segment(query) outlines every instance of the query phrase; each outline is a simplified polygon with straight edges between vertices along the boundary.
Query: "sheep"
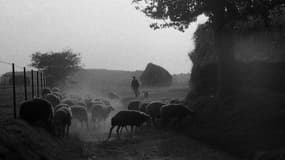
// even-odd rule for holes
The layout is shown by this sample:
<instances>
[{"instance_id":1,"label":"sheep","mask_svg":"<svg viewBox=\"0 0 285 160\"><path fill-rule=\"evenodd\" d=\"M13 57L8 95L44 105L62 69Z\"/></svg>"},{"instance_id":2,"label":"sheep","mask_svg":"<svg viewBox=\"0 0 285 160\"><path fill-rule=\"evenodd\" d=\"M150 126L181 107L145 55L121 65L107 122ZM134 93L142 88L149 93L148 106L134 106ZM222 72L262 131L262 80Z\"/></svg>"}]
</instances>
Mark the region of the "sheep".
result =
<instances>
[{"instance_id":1,"label":"sheep","mask_svg":"<svg viewBox=\"0 0 285 160\"><path fill-rule=\"evenodd\" d=\"M81 125L82 127L84 123L85 122L87 129L88 127L88 118L87 109L83 106L78 105L74 105L72 106L71 107L71 108L73 119L76 119L80 121Z\"/></svg>"},{"instance_id":2,"label":"sheep","mask_svg":"<svg viewBox=\"0 0 285 160\"><path fill-rule=\"evenodd\" d=\"M56 87L53 87L52 90L52 92L60 92L60 89Z\"/></svg>"},{"instance_id":3,"label":"sheep","mask_svg":"<svg viewBox=\"0 0 285 160\"><path fill-rule=\"evenodd\" d=\"M142 102L139 106L139 111L144 112L145 114L146 110L146 106L150 103L148 102Z\"/></svg>"},{"instance_id":4,"label":"sheep","mask_svg":"<svg viewBox=\"0 0 285 160\"><path fill-rule=\"evenodd\" d=\"M112 106L107 106L103 108L103 120L105 121L108 117L111 112L115 110L114 109Z\"/></svg>"},{"instance_id":5,"label":"sheep","mask_svg":"<svg viewBox=\"0 0 285 160\"><path fill-rule=\"evenodd\" d=\"M85 102L86 103L86 107L88 111L92 112L93 107L96 105L105 105L102 103L98 103L91 101L87 103Z\"/></svg>"},{"instance_id":6,"label":"sheep","mask_svg":"<svg viewBox=\"0 0 285 160\"><path fill-rule=\"evenodd\" d=\"M70 105L62 103L60 104L59 104L56 106L54 112L55 110L55 112L61 108L66 108L72 113Z\"/></svg>"},{"instance_id":7,"label":"sheep","mask_svg":"<svg viewBox=\"0 0 285 160\"><path fill-rule=\"evenodd\" d=\"M76 104L82 106L84 106L86 109L86 104L85 103L80 101L81 102L77 102Z\"/></svg>"},{"instance_id":8,"label":"sheep","mask_svg":"<svg viewBox=\"0 0 285 160\"><path fill-rule=\"evenodd\" d=\"M184 105L180 104L170 104L166 105L163 105L160 110L160 123L162 127L166 127L166 126L171 120L175 120L174 122L174 126L175 125L184 118L188 116L192 116L196 113L194 111L188 108Z\"/></svg>"},{"instance_id":9,"label":"sheep","mask_svg":"<svg viewBox=\"0 0 285 160\"><path fill-rule=\"evenodd\" d=\"M66 99L62 100L61 104L62 102L62 104L66 104L70 106L74 105L75 103L70 99Z\"/></svg>"},{"instance_id":10,"label":"sheep","mask_svg":"<svg viewBox=\"0 0 285 160\"><path fill-rule=\"evenodd\" d=\"M184 104L183 100L175 99L173 99L169 101L169 104Z\"/></svg>"},{"instance_id":11,"label":"sheep","mask_svg":"<svg viewBox=\"0 0 285 160\"><path fill-rule=\"evenodd\" d=\"M91 108L94 103L92 99L90 98L86 98L85 100L84 98L84 103L85 103L88 110L91 109Z\"/></svg>"},{"instance_id":12,"label":"sheep","mask_svg":"<svg viewBox=\"0 0 285 160\"><path fill-rule=\"evenodd\" d=\"M52 93L52 91L48 88L44 88L43 90L42 88L41 94L44 99L47 95Z\"/></svg>"},{"instance_id":13,"label":"sheep","mask_svg":"<svg viewBox=\"0 0 285 160\"><path fill-rule=\"evenodd\" d=\"M91 111L92 118L91 118L94 124L98 123L99 121L103 120L103 114L101 113L105 112L102 110L104 110L103 108L104 106L100 104L96 104L92 106Z\"/></svg>"},{"instance_id":14,"label":"sheep","mask_svg":"<svg viewBox=\"0 0 285 160\"><path fill-rule=\"evenodd\" d=\"M54 110L52 106L47 100L39 98L37 98L23 102L20 106L19 115L20 115L20 119L24 120L29 123L33 125L39 124L44 126L43 127L49 130L51 129L51 121L54 115Z\"/></svg>"},{"instance_id":15,"label":"sheep","mask_svg":"<svg viewBox=\"0 0 285 160\"><path fill-rule=\"evenodd\" d=\"M148 97L149 99L149 92L147 91L143 91L143 97L147 99Z\"/></svg>"},{"instance_id":16,"label":"sheep","mask_svg":"<svg viewBox=\"0 0 285 160\"><path fill-rule=\"evenodd\" d=\"M59 99L56 95L50 94L48 94L45 99L51 103L53 107L54 107L59 104L60 104L60 100Z\"/></svg>"},{"instance_id":17,"label":"sheep","mask_svg":"<svg viewBox=\"0 0 285 160\"><path fill-rule=\"evenodd\" d=\"M109 106L110 105L112 104L107 100L105 99L96 98L98 99L94 99L92 102L96 104L105 105Z\"/></svg>"},{"instance_id":18,"label":"sheep","mask_svg":"<svg viewBox=\"0 0 285 160\"><path fill-rule=\"evenodd\" d=\"M63 99L63 97L62 93L58 92L53 92L52 94L56 96L61 100Z\"/></svg>"},{"instance_id":19,"label":"sheep","mask_svg":"<svg viewBox=\"0 0 285 160\"><path fill-rule=\"evenodd\" d=\"M153 125L156 126L156 122L160 117L160 109L164 104L165 106L165 103L159 102L153 102L149 104L146 107L146 113L150 115L152 119Z\"/></svg>"},{"instance_id":20,"label":"sheep","mask_svg":"<svg viewBox=\"0 0 285 160\"><path fill-rule=\"evenodd\" d=\"M91 107L90 111L91 109L91 114L92 120L94 124L94 125L99 122L102 121L104 121L105 122L109 115L114 109L112 106L107 106L103 104L99 104L93 103L95 104Z\"/></svg>"},{"instance_id":21,"label":"sheep","mask_svg":"<svg viewBox=\"0 0 285 160\"><path fill-rule=\"evenodd\" d=\"M70 108L66 107L68 106L64 104L65 105L59 105L55 112L55 114L52 123L53 128L55 136L61 137L68 136L69 134L69 130L71 123L72 118L72 114Z\"/></svg>"},{"instance_id":22,"label":"sheep","mask_svg":"<svg viewBox=\"0 0 285 160\"><path fill-rule=\"evenodd\" d=\"M109 132L108 139L110 139L112 132L113 128L117 126L117 127L116 131L119 138L120 138L120 132L119 132L122 127L125 127L130 126L131 128L131 133L133 132L133 128L134 126L139 127L141 127L144 122L148 122L151 119L150 116L144 113L139 111L129 110L125 110L123 111L119 111L116 115L112 117L111 122L111 127Z\"/></svg>"},{"instance_id":23,"label":"sheep","mask_svg":"<svg viewBox=\"0 0 285 160\"><path fill-rule=\"evenodd\" d=\"M111 104L108 100L104 99L102 99L102 101L106 106L110 106Z\"/></svg>"},{"instance_id":24,"label":"sheep","mask_svg":"<svg viewBox=\"0 0 285 160\"><path fill-rule=\"evenodd\" d=\"M108 98L113 99L120 99L120 95L119 97L115 92L109 92L107 95Z\"/></svg>"},{"instance_id":25,"label":"sheep","mask_svg":"<svg viewBox=\"0 0 285 160\"><path fill-rule=\"evenodd\" d=\"M130 103L129 101L128 108L127 106L128 110L135 110L139 111L139 106L141 102L139 101L131 101Z\"/></svg>"}]
</instances>

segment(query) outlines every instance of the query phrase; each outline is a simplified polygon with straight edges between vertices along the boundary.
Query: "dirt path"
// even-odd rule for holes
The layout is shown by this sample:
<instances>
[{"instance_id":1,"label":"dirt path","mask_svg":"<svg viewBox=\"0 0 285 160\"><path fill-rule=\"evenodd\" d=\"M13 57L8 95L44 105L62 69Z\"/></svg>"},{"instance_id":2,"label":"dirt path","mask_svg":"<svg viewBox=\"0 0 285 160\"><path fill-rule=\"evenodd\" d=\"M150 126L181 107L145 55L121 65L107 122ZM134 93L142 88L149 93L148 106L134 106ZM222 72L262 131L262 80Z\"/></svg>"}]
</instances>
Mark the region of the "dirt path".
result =
<instances>
[{"instance_id":1,"label":"dirt path","mask_svg":"<svg viewBox=\"0 0 285 160\"><path fill-rule=\"evenodd\" d=\"M88 160L142 160L190 160L188 159L197 160L237 160L238 158L233 157L223 152L212 149L207 146L200 143L190 138L170 132L167 133L152 129L147 129L149 130L140 131L132 138L125 132L121 139L118 139L114 136L111 140L107 141L103 140L107 133L102 133L96 137L101 136L101 141L97 139L93 139L89 137L88 142L85 143L84 149L84 153Z\"/></svg>"}]
</instances>

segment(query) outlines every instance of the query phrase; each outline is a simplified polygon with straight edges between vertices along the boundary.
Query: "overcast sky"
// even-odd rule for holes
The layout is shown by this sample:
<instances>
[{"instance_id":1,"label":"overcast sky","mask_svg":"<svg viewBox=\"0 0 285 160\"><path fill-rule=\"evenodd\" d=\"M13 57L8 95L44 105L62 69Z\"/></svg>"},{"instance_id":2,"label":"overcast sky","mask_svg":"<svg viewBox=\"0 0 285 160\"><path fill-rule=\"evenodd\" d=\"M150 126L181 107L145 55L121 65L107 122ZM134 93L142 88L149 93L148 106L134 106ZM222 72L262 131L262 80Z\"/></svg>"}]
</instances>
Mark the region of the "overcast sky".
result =
<instances>
[{"instance_id":1,"label":"overcast sky","mask_svg":"<svg viewBox=\"0 0 285 160\"><path fill-rule=\"evenodd\" d=\"M59 51L70 48L74 51L81 53L83 63L85 68L100 68L126 70L143 70L148 62L152 62L162 66L172 73L185 73L190 72L191 64L187 54L194 47L191 38L195 27L192 27L184 33L171 29L158 30L154 31L148 27L152 21L134 8L130 0L30 0L0 0L0 60L14 62L20 65L25 65L30 64L31 54L37 51L45 52L48 51ZM9 71L10 67L0 63L0 73Z\"/></svg>"}]
</instances>

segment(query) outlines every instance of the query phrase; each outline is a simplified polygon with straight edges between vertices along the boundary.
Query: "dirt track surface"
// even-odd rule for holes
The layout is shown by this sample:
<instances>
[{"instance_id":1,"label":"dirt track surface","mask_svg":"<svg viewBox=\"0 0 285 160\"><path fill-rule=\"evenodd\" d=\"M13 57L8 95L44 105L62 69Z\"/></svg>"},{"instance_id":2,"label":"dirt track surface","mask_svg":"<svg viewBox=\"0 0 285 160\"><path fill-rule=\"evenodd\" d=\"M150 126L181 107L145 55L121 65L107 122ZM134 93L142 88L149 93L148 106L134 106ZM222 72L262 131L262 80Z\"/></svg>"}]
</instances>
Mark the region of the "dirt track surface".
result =
<instances>
[{"instance_id":1,"label":"dirt track surface","mask_svg":"<svg viewBox=\"0 0 285 160\"><path fill-rule=\"evenodd\" d=\"M139 131L133 138L127 133L123 133L125 134L119 139L113 134L113 138L108 141L104 140L100 141L91 141L90 137L88 141L84 144L84 154L88 160L150 160L216 160L237 160L238 158L233 157L221 151L218 151L190 138L171 132L164 132L152 129L147 129L143 131ZM104 137L103 133L101 136Z\"/></svg>"}]
</instances>

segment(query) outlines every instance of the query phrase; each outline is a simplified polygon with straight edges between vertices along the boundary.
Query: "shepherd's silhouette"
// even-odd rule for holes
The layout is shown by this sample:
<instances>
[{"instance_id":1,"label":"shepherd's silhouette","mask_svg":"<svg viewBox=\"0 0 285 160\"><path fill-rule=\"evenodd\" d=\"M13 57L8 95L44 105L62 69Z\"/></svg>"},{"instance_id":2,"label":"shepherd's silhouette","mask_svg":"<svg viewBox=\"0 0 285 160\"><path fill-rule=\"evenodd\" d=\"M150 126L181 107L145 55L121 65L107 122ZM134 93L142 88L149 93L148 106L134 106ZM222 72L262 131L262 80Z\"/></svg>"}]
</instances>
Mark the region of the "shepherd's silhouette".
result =
<instances>
[{"instance_id":1,"label":"shepherd's silhouette","mask_svg":"<svg viewBox=\"0 0 285 160\"><path fill-rule=\"evenodd\" d=\"M136 98L137 97L139 96L139 87L140 85L138 81L134 75L133 78L131 82L131 86L134 92Z\"/></svg>"}]
</instances>

